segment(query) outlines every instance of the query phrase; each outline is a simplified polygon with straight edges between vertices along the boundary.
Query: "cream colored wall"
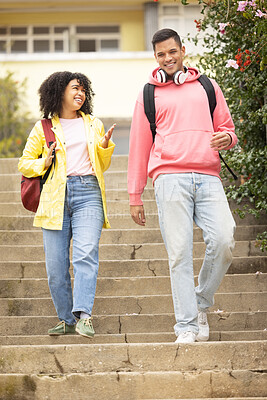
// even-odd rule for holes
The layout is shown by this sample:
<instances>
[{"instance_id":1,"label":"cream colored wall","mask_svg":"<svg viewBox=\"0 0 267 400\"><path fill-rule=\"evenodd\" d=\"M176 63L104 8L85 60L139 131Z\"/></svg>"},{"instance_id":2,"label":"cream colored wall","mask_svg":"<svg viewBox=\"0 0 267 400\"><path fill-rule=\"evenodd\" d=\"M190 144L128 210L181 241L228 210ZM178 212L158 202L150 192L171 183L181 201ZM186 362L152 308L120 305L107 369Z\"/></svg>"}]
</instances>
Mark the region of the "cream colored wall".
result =
<instances>
[{"instance_id":1,"label":"cream colored wall","mask_svg":"<svg viewBox=\"0 0 267 400\"><path fill-rule=\"evenodd\" d=\"M21 81L27 78L27 89L25 99L25 109L30 110L32 119L36 119L40 118L39 107L38 88L44 79L54 72L68 70L74 72L81 72L87 75L91 79L94 92L95 92L94 105L94 115L103 118L109 118L114 120L124 118L131 118L136 98L143 85L147 82L149 74L156 64L151 53L122 53L108 57L103 55L101 60L98 52L98 58L93 54L87 54L82 57L80 53L75 54L73 59L63 59L39 61L34 59L30 61L19 61L21 57L17 57L17 61L1 62L0 71L0 76L4 75L6 71L13 71L17 80Z\"/></svg>"}]
</instances>

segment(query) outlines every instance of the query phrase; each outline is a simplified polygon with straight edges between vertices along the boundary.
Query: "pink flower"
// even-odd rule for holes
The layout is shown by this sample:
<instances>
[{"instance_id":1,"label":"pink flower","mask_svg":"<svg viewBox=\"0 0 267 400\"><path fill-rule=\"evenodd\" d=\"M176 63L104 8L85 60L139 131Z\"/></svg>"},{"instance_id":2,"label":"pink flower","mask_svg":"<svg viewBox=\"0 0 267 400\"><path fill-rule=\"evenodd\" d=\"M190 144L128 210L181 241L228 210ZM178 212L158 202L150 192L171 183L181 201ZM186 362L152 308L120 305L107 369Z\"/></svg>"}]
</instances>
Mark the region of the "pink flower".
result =
<instances>
[{"instance_id":1,"label":"pink flower","mask_svg":"<svg viewBox=\"0 0 267 400\"><path fill-rule=\"evenodd\" d=\"M262 16L263 18L266 14L262 12L262 11L258 9L255 15L261 18Z\"/></svg>"},{"instance_id":2,"label":"pink flower","mask_svg":"<svg viewBox=\"0 0 267 400\"><path fill-rule=\"evenodd\" d=\"M247 1L240 1L239 0L238 5L237 11L245 11L245 9L248 3Z\"/></svg>"},{"instance_id":3,"label":"pink flower","mask_svg":"<svg viewBox=\"0 0 267 400\"><path fill-rule=\"evenodd\" d=\"M227 62L226 67L228 68L233 67L234 69L238 69L239 67L236 61L232 59L229 59Z\"/></svg>"},{"instance_id":4,"label":"pink flower","mask_svg":"<svg viewBox=\"0 0 267 400\"><path fill-rule=\"evenodd\" d=\"M225 34L225 29L228 24L229 23L219 23L219 30L221 34Z\"/></svg>"},{"instance_id":5,"label":"pink flower","mask_svg":"<svg viewBox=\"0 0 267 400\"><path fill-rule=\"evenodd\" d=\"M254 7L256 7L257 6L256 1L257 0L253 0L248 2L249 6Z\"/></svg>"}]
</instances>

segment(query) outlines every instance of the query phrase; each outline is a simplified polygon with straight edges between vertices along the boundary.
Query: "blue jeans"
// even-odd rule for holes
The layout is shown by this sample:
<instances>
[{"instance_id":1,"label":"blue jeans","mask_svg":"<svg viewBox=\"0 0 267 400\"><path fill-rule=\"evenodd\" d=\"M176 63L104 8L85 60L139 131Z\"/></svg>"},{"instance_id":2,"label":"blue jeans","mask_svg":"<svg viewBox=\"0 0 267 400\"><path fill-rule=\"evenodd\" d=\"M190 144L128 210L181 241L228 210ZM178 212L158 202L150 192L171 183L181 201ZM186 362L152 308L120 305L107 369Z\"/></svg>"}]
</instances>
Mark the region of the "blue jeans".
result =
<instances>
[{"instance_id":1,"label":"blue jeans","mask_svg":"<svg viewBox=\"0 0 267 400\"><path fill-rule=\"evenodd\" d=\"M73 325L76 321L74 317L79 318L81 310L91 315L94 301L99 263L99 242L104 221L104 217L101 193L96 177L92 175L86 176L71 176L67 178L63 223L62 230L55 230L43 229L43 238L46 262L46 267L49 287L59 320L63 320L69 325ZM69 270L70 264L70 248L71 238L73 248L72 261L74 273L73 295Z\"/></svg>"},{"instance_id":2,"label":"blue jeans","mask_svg":"<svg viewBox=\"0 0 267 400\"><path fill-rule=\"evenodd\" d=\"M198 334L197 311L205 311L214 304L214 295L232 261L232 251L234 247L234 238L235 224L220 179L213 176L195 173L180 173L178 174L161 174L155 181L154 185L159 217L160 228L166 248L168 254L172 292L176 322L174 328L176 335L184 331L190 330ZM194 283L193 260L193 221L202 229L204 241L206 245L205 257L198 278L198 287Z\"/></svg>"}]
</instances>

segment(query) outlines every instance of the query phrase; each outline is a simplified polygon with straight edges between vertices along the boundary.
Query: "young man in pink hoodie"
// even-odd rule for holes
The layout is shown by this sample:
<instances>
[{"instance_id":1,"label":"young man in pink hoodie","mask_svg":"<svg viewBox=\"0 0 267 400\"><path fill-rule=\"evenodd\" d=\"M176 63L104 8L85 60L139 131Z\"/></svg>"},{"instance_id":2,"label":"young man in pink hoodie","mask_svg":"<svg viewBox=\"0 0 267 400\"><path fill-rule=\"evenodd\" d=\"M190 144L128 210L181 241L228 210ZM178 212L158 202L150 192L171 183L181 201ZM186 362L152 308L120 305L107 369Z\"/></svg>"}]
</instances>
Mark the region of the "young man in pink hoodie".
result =
<instances>
[{"instance_id":1,"label":"young man in pink hoodie","mask_svg":"<svg viewBox=\"0 0 267 400\"><path fill-rule=\"evenodd\" d=\"M200 75L196 68L184 68L183 61L186 52L178 34L170 29L163 29L155 33L152 41L155 59L159 65L151 74L149 82L155 86L156 134L154 143L149 123L144 111L143 92L137 98L131 126L128 171L128 191L130 199L130 212L134 221L141 226L145 226L146 221L143 203L141 197L149 176L153 181L161 231L168 255L173 300L176 323L174 327L177 343L191 343L195 341L205 341L209 339L209 327L207 319L208 308L214 304L214 295L232 261L232 251L234 247L234 237L235 223L230 210L219 175L221 166L218 151L232 148L237 142L232 119L222 92L217 83L212 80L215 91L217 104L214 111L212 120L206 91L197 79ZM202 229L206 248L204 260L198 279L198 287L194 286L193 257L193 222Z\"/></svg>"}]
</instances>

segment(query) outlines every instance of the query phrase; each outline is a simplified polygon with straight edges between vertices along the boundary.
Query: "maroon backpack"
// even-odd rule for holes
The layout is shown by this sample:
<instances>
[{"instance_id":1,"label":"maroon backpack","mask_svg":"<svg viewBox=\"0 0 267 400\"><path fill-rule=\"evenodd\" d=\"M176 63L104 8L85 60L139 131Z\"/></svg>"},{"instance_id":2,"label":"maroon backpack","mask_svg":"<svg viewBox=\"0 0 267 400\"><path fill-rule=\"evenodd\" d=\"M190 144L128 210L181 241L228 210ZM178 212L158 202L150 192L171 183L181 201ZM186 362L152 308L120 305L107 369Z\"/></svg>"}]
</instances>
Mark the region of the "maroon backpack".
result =
<instances>
[{"instance_id":1,"label":"maroon backpack","mask_svg":"<svg viewBox=\"0 0 267 400\"><path fill-rule=\"evenodd\" d=\"M29 211L36 212L39 204L40 196L42 188L48 177L53 165L55 166L55 153L52 164L51 164L43 177L41 176L30 178L28 178L22 175L21 184L21 199L24 207ZM51 129L52 127L52 123L50 119L41 120L48 149L51 145L51 144L55 142L55 137L54 133Z\"/></svg>"}]
</instances>

